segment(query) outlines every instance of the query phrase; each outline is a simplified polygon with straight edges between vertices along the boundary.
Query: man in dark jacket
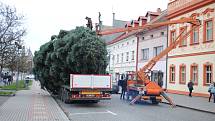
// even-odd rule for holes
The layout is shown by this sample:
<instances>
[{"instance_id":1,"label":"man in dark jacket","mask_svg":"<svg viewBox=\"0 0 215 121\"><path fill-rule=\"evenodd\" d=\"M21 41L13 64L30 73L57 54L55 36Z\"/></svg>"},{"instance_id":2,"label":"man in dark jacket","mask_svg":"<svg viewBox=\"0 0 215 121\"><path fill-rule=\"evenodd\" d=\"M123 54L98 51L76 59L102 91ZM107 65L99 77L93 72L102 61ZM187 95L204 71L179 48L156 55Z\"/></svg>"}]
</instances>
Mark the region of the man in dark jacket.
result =
<instances>
[{"instance_id":1,"label":"man in dark jacket","mask_svg":"<svg viewBox=\"0 0 215 121\"><path fill-rule=\"evenodd\" d=\"M120 99L123 99L124 101L125 97L125 93L127 92L127 79L124 79L122 82L122 90L121 94Z\"/></svg>"},{"instance_id":2,"label":"man in dark jacket","mask_svg":"<svg viewBox=\"0 0 215 121\"><path fill-rule=\"evenodd\" d=\"M192 97L192 92L194 83L193 83L191 79L190 81L187 86L188 86L189 92L189 96Z\"/></svg>"}]
</instances>

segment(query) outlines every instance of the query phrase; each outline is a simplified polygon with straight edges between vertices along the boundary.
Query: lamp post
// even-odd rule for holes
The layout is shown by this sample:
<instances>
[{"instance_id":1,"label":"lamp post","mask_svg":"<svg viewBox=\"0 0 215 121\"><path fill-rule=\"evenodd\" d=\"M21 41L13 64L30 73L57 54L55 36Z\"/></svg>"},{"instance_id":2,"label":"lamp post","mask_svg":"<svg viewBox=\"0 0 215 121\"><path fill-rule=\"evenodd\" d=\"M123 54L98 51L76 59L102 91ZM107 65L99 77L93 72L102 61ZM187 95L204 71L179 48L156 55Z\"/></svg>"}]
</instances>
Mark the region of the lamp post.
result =
<instances>
[{"instance_id":1,"label":"lamp post","mask_svg":"<svg viewBox=\"0 0 215 121\"><path fill-rule=\"evenodd\" d=\"M16 61L17 68L17 72L16 85L16 90L18 90L18 86L19 72L19 50L23 48L22 47L19 43L15 42L15 44L17 47L17 55L16 53L17 57L17 63Z\"/></svg>"}]
</instances>

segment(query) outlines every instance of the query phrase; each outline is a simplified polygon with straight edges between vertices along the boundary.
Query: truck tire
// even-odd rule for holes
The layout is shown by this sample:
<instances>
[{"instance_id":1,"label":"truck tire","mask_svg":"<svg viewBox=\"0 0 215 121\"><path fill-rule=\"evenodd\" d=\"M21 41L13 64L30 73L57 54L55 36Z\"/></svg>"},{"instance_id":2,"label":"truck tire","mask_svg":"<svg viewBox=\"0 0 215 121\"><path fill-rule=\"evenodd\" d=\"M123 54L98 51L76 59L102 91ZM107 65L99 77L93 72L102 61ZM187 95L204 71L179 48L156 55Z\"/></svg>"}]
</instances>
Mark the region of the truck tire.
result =
<instances>
[{"instance_id":1,"label":"truck tire","mask_svg":"<svg viewBox=\"0 0 215 121\"><path fill-rule=\"evenodd\" d=\"M158 105L160 103L156 100L151 100L152 102L152 104Z\"/></svg>"}]
</instances>

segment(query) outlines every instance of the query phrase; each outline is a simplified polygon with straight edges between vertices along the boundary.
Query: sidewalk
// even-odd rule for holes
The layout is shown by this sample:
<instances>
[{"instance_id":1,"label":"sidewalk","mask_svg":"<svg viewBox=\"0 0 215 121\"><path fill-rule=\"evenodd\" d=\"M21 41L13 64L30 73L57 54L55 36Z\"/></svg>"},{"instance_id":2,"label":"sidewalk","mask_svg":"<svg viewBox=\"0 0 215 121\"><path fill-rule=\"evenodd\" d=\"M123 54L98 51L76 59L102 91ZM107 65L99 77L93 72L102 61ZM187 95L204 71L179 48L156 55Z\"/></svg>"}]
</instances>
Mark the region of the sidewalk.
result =
<instances>
[{"instance_id":1,"label":"sidewalk","mask_svg":"<svg viewBox=\"0 0 215 121\"><path fill-rule=\"evenodd\" d=\"M33 86L32 84L31 90L26 90L18 91L16 94L16 96L9 98L0 108L0 121L69 121L69 119L67 117L55 101L50 95L48 92L41 89L40 90L39 82L35 81L33 81Z\"/></svg>"},{"instance_id":2,"label":"sidewalk","mask_svg":"<svg viewBox=\"0 0 215 121\"><path fill-rule=\"evenodd\" d=\"M196 96L190 97L186 95L182 95L176 94L167 93L172 99L177 106L184 107L196 110L207 112L214 113L215 115L215 103L213 103L213 99L212 97L211 102L208 102L208 98L202 97L194 97ZM166 103L168 102L164 99L163 102Z\"/></svg>"}]
</instances>

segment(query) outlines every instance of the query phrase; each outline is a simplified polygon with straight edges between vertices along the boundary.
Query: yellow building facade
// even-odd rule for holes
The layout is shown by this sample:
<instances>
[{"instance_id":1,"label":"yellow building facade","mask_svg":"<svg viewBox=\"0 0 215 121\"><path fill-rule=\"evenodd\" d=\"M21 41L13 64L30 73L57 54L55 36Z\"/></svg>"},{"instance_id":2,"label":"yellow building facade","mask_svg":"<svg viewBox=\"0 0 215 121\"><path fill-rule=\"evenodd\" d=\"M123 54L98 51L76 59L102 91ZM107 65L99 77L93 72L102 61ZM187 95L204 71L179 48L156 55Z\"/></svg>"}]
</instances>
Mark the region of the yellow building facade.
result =
<instances>
[{"instance_id":1,"label":"yellow building facade","mask_svg":"<svg viewBox=\"0 0 215 121\"><path fill-rule=\"evenodd\" d=\"M168 91L178 93L187 94L188 91L187 84L191 79L194 83L194 95L198 95L205 96L208 94L208 86L210 83L215 81L215 68L214 70L215 62L215 4L215 0L174 0L168 4L168 19L173 20L180 19L186 17L190 17L195 18L200 20L201 26L192 31L190 35L185 39L174 49L168 54L167 75L167 80L168 84L167 87ZM194 26L188 23L183 23L185 24L171 25L168 28L168 46L179 34L182 30L188 31Z\"/></svg>"}]
</instances>

